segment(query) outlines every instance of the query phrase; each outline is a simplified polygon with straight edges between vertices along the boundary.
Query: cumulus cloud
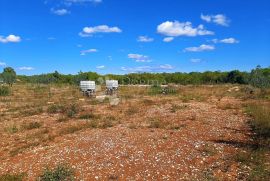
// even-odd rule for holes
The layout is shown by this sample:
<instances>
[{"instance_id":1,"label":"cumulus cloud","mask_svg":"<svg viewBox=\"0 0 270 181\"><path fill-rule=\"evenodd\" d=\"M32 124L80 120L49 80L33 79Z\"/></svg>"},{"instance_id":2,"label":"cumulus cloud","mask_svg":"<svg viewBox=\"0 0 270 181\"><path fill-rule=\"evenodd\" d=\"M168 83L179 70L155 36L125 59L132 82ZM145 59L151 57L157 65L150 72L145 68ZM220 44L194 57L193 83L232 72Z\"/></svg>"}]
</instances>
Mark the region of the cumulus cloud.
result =
<instances>
[{"instance_id":1,"label":"cumulus cloud","mask_svg":"<svg viewBox=\"0 0 270 181\"><path fill-rule=\"evenodd\" d=\"M224 26L229 26L230 21L226 16L222 14L212 15L205 15L201 14L201 19L209 23L212 22L219 25Z\"/></svg>"},{"instance_id":2,"label":"cumulus cloud","mask_svg":"<svg viewBox=\"0 0 270 181\"><path fill-rule=\"evenodd\" d=\"M62 16L64 15L71 14L69 13L71 12L66 9L57 9L51 8L51 12L56 15Z\"/></svg>"},{"instance_id":3,"label":"cumulus cloud","mask_svg":"<svg viewBox=\"0 0 270 181\"><path fill-rule=\"evenodd\" d=\"M148 56L139 54L128 54L128 58L135 60L137 62L151 62L150 58Z\"/></svg>"},{"instance_id":4,"label":"cumulus cloud","mask_svg":"<svg viewBox=\"0 0 270 181\"><path fill-rule=\"evenodd\" d=\"M221 40L215 39L211 40L215 43L219 43L234 44L241 42L240 41L234 38L226 38Z\"/></svg>"},{"instance_id":5,"label":"cumulus cloud","mask_svg":"<svg viewBox=\"0 0 270 181\"><path fill-rule=\"evenodd\" d=\"M17 68L20 70L26 70L27 71L34 70L34 68L32 67L28 67L25 66Z\"/></svg>"},{"instance_id":6,"label":"cumulus cloud","mask_svg":"<svg viewBox=\"0 0 270 181\"><path fill-rule=\"evenodd\" d=\"M181 36L192 36L192 37L200 35L213 35L214 33L214 32L206 30L203 25L199 25L198 27L192 27L192 23L190 22L183 22L173 21L175 22L169 21L168 21L161 23L157 28L157 32L166 36L174 37Z\"/></svg>"},{"instance_id":7,"label":"cumulus cloud","mask_svg":"<svg viewBox=\"0 0 270 181\"><path fill-rule=\"evenodd\" d=\"M104 69L106 67L104 65L100 65L100 66L95 67L98 69Z\"/></svg>"},{"instance_id":8,"label":"cumulus cloud","mask_svg":"<svg viewBox=\"0 0 270 181\"><path fill-rule=\"evenodd\" d=\"M121 67L122 72L123 71L126 71L130 73L143 72L161 72L168 71L174 69L174 67L172 65L168 64L163 64L165 65L150 66L146 66L130 67Z\"/></svg>"},{"instance_id":9,"label":"cumulus cloud","mask_svg":"<svg viewBox=\"0 0 270 181\"><path fill-rule=\"evenodd\" d=\"M147 36L139 36L137 40L139 42L150 42L154 41L154 39Z\"/></svg>"},{"instance_id":10,"label":"cumulus cloud","mask_svg":"<svg viewBox=\"0 0 270 181\"><path fill-rule=\"evenodd\" d=\"M4 62L0 61L0 67L5 67L7 64Z\"/></svg>"},{"instance_id":11,"label":"cumulus cloud","mask_svg":"<svg viewBox=\"0 0 270 181\"><path fill-rule=\"evenodd\" d=\"M216 48L212 45L207 45L203 44L198 47L188 47L184 49L184 52L198 52L207 51L211 51L215 49Z\"/></svg>"},{"instance_id":12,"label":"cumulus cloud","mask_svg":"<svg viewBox=\"0 0 270 181\"><path fill-rule=\"evenodd\" d=\"M166 37L162 40L165 42L170 42L174 40L174 37Z\"/></svg>"},{"instance_id":13,"label":"cumulus cloud","mask_svg":"<svg viewBox=\"0 0 270 181\"><path fill-rule=\"evenodd\" d=\"M12 35L13 34L9 35L6 37L0 36L0 42L3 43L10 43L8 42L16 43L21 41L21 40L20 36Z\"/></svg>"},{"instance_id":14,"label":"cumulus cloud","mask_svg":"<svg viewBox=\"0 0 270 181\"><path fill-rule=\"evenodd\" d=\"M85 37L91 36L96 33L121 33L122 31L121 29L115 26L116 27L110 27L107 25L98 25L100 26L88 27L84 27L82 32L79 33L80 36Z\"/></svg>"},{"instance_id":15,"label":"cumulus cloud","mask_svg":"<svg viewBox=\"0 0 270 181\"><path fill-rule=\"evenodd\" d=\"M86 55L88 53L94 53L99 51L96 49L86 49L88 50L83 50L79 53L81 53L81 55Z\"/></svg>"}]
</instances>

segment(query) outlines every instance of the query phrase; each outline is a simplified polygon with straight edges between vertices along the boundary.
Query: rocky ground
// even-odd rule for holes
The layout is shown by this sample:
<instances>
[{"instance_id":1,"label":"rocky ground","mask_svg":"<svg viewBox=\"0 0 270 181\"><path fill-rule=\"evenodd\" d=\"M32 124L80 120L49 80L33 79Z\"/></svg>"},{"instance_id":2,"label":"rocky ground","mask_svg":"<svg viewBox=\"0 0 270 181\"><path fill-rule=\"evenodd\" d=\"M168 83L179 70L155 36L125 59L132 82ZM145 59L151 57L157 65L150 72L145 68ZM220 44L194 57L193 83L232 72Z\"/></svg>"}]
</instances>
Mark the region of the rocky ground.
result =
<instances>
[{"instance_id":1,"label":"rocky ground","mask_svg":"<svg viewBox=\"0 0 270 181\"><path fill-rule=\"evenodd\" d=\"M60 163L66 163L75 170L76 179L81 180L209 180L213 179L226 180L232 180L243 179L246 175L235 160L234 155L245 148L251 141L251 131L247 124L248 118L239 107L241 103L238 99L226 97L221 99L209 98L205 101L185 101L172 97L144 97L144 99L132 99L113 107L108 104L83 105L83 112L86 113L94 110L99 115L106 115L105 119L113 119L113 124L105 128L98 128L88 127L65 134L57 135L57 130L64 126L81 123L92 119L84 120L72 119L65 122L57 122L59 115L50 115L43 113L26 117L29 120L42 120L42 127L24 132L19 132L12 134L1 132L0 167L0 174L11 173L26 173L26 180L35 180L45 167L53 167ZM49 133L43 133L54 137L45 141L36 145L32 145L15 154L9 154L15 147L28 141L29 135L36 135L38 130L49 129ZM26 121L16 117L14 122Z\"/></svg>"}]
</instances>

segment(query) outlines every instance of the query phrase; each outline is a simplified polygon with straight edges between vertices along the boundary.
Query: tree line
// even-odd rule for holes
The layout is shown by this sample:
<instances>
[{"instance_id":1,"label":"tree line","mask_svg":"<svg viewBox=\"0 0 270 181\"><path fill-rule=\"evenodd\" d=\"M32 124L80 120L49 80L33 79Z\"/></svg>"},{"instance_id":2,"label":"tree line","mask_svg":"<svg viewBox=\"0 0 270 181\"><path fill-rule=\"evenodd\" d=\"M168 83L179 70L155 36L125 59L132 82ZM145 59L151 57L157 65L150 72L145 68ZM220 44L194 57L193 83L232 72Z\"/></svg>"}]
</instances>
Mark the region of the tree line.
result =
<instances>
[{"instance_id":1,"label":"tree line","mask_svg":"<svg viewBox=\"0 0 270 181\"><path fill-rule=\"evenodd\" d=\"M105 75L100 75L95 72L79 72L75 75L69 74L68 75L62 74L56 71L52 73L28 76L24 75L17 75L13 68L9 67L4 68L3 72L0 75L0 80L10 85L12 85L16 80L21 82L28 83L49 84L53 83L76 84L78 85L81 80L94 80L99 84L103 83L105 79L114 79L119 81L119 83L124 85L131 84L166 84L170 83L186 85L189 84L222 84L226 83L239 84L250 84L256 87L270 87L270 67L264 68L258 66L249 72L247 72L236 70L226 72L216 71L195 72L185 73L181 72L169 73L133 73L122 75L109 74Z\"/></svg>"}]
</instances>

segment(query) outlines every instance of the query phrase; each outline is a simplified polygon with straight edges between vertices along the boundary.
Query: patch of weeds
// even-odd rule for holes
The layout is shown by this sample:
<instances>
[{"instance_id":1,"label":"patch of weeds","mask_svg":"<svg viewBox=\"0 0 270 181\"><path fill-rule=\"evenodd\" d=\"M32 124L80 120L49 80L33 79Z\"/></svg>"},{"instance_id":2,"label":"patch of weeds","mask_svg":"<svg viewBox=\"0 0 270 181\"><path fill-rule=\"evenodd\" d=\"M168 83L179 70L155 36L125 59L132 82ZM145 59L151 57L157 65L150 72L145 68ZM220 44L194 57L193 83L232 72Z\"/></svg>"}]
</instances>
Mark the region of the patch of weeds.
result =
<instances>
[{"instance_id":1,"label":"patch of weeds","mask_svg":"<svg viewBox=\"0 0 270 181\"><path fill-rule=\"evenodd\" d=\"M138 108L131 106L133 107L129 107L126 112L126 115L133 115L139 112Z\"/></svg>"},{"instance_id":2,"label":"patch of weeds","mask_svg":"<svg viewBox=\"0 0 270 181\"><path fill-rule=\"evenodd\" d=\"M18 128L15 124L12 124L12 125L5 128L5 131L10 133L14 133L18 132L19 129Z\"/></svg>"},{"instance_id":3,"label":"patch of weeds","mask_svg":"<svg viewBox=\"0 0 270 181\"><path fill-rule=\"evenodd\" d=\"M184 95L179 98L185 103L188 103L189 101L194 100L194 97L191 95Z\"/></svg>"},{"instance_id":4,"label":"patch of weeds","mask_svg":"<svg viewBox=\"0 0 270 181\"><path fill-rule=\"evenodd\" d=\"M169 129L176 130L178 130L182 128L183 127L185 127L183 125L173 124L169 126Z\"/></svg>"},{"instance_id":5,"label":"patch of weeds","mask_svg":"<svg viewBox=\"0 0 270 181\"><path fill-rule=\"evenodd\" d=\"M54 168L52 169L46 168L43 172L38 178L37 180L40 181L71 181L75 180L74 177L74 170L68 166L63 164L61 164Z\"/></svg>"},{"instance_id":6,"label":"patch of weeds","mask_svg":"<svg viewBox=\"0 0 270 181\"><path fill-rule=\"evenodd\" d=\"M164 126L159 119L150 119L149 122L149 126L147 127L152 128L163 128Z\"/></svg>"},{"instance_id":7,"label":"patch of weeds","mask_svg":"<svg viewBox=\"0 0 270 181\"><path fill-rule=\"evenodd\" d=\"M202 175L203 173L203 180L212 181L217 181L218 180L214 175L213 171L209 169L208 169L204 171L203 171Z\"/></svg>"},{"instance_id":8,"label":"patch of weeds","mask_svg":"<svg viewBox=\"0 0 270 181\"><path fill-rule=\"evenodd\" d=\"M203 155L208 156L214 156L217 152L216 148L213 146L209 144L205 144L202 148L202 149L199 150L201 151Z\"/></svg>"},{"instance_id":9,"label":"patch of weeds","mask_svg":"<svg viewBox=\"0 0 270 181\"><path fill-rule=\"evenodd\" d=\"M101 123L99 127L103 129L110 127L113 127L114 125L112 120L108 119L104 119Z\"/></svg>"},{"instance_id":10,"label":"patch of weeds","mask_svg":"<svg viewBox=\"0 0 270 181\"><path fill-rule=\"evenodd\" d=\"M26 116L38 115L39 114L43 113L43 108L42 107L38 107L38 108L26 110L20 111L21 116L22 114Z\"/></svg>"},{"instance_id":11,"label":"patch of weeds","mask_svg":"<svg viewBox=\"0 0 270 181\"><path fill-rule=\"evenodd\" d=\"M98 116L92 113L88 113L90 114L84 114L79 116L79 119L94 119L98 118Z\"/></svg>"},{"instance_id":12,"label":"patch of weeds","mask_svg":"<svg viewBox=\"0 0 270 181\"><path fill-rule=\"evenodd\" d=\"M41 123L34 121L36 122L32 122L25 124L22 125L22 128L26 130L36 129L41 127L43 125Z\"/></svg>"},{"instance_id":13,"label":"patch of weeds","mask_svg":"<svg viewBox=\"0 0 270 181\"><path fill-rule=\"evenodd\" d=\"M37 142L33 142L31 143L27 143L27 144L20 147L18 147L14 149L9 152L11 156L14 156L18 154L23 152L25 150L31 147L35 147L39 145L41 143Z\"/></svg>"},{"instance_id":14,"label":"patch of weeds","mask_svg":"<svg viewBox=\"0 0 270 181\"><path fill-rule=\"evenodd\" d=\"M149 95L156 95L165 94L163 95L168 94L175 94L176 92L176 90L168 87L164 87L166 88L159 86L161 85L155 85L151 86L148 92Z\"/></svg>"},{"instance_id":15,"label":"patch of weeds","mask_svg":"<svg viewBox=\"0 0 270 181\"><path fill-rule=\"evenodd\" d=\"M83 126L79 125L71 125L73 126L66 127L61 129L60 132L61 136L63 134L71 134L75 132L79 131L83 129Z\"/></svg>"},{"instance_id":16,"label":"patch of weeds","mask_svg":"<svg viewBox=\"0 0 270 181\"><path fill-rule=\"evenodd\" d=\"M233 157L235 161L239 162L240 164L249 166L250 170L248 177L247 176L246 180L254 181L252 180L268 180L270 176L270 167L268 163L267 165L267 154L269 151L269 149L259 148L258 149L250 150L245 151L247 152L242 152L238 153Z\"/></svg>"},{"instance_id":17,"label":"patch of weeds","mask_svg":"<svg viewBox=\"0 0 270 181\"><path fill-rule=\"evenodd\" d=\"M254 119L250 122L253 127L253 130L260 136L267 138L268 137L269 139L270 135L270 107L265 105L253 104L254 105L250 105L247 107L247 111L253 118Z\"/></svg>"},{"instance_id":18,"label":"patch of weeds","mask_svg":"<svg viewBox=\"0 0 270 181\"><path fill-rule=\"evenodd\" d=\"M51 105L47 108L47 112L50 114L54 114L59 113L64 111L64 106L62 105L57 105L53 104L55 105Z\"/></svg>"},{"instance_id":19,"label":"patch of weeds","mask_svg":"<svg viewBox=\"0 0 270 181\"><path fill-rule=\"evenodd\" d=\"M98 126L98 121L96 120L89 120L91 121L87 121L86 126L88 128L97 128Z\"/></svg>"},{"instance_id":20,"label":"patch of weeds","mask_svg":"<svg viewBox=\"0 0 270 181\"><path fill-rule=\"evenodd\" d=\"M67 108L66 112L67 116L71 118L71 117L75 117L75 116L79 111L78 105L74 104L72 104L68 107Z\"/></svg>"},{"instance_id":21,"label":"patch of weeds","mask_svg":"<svg viewBox=\"0 0 270 181\"><path fill-rule=\"evenodd\" d=\"M10 95L10 91L11 92L9 87L5 86L0 86L0 96L6 96Z\"/></svg>"},{"instance_id":22,"label":"patch of weeds","mask_svg":"<svg viewBox=\"0 0 270 181\"><path fill-rule=\"evenodd\" d=\"M23 180L26 175L25 173L20 173L22 174L8 174L0 175L0 181L23 181Z\"/></svg>"},{"instance_id":23,"label":"patch of weeds","mask_svg":"<svg viewBox=\"0 0 270 181\"><path fill-rule=\"evenodd\" d=\"M171 112L174 113L178 111L179 110L184 109L188 107L187 105L177 105L173 104L171 108Z\"/></svg>"}]
</instances>

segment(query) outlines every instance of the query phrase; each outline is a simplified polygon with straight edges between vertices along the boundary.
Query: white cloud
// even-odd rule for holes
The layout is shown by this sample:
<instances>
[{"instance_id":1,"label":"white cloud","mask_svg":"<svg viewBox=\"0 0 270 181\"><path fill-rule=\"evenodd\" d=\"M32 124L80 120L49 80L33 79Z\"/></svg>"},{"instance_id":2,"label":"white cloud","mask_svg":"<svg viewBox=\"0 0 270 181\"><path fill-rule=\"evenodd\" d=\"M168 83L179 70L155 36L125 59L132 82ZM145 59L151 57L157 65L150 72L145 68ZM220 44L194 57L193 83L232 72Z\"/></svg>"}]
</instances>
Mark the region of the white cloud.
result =
<instances>
[{"instance_id":1,"label":"white cloud","mask_svg":"<svg viewBox=\"0 0 270 181\"><path fill-rule=\"evenodd\" d=\"M0 36L0 42L3 43L10 43L8 42L16 43L21 41L21 40L20 36L12 35L13 34L9 35L6 37Z\"/></svg>"},{"instance_id":2,"label":"white cloud","mask_svg":"<svg viewBox=\"0 0 270 181\"><path fill-rule=\"evenodd\" d=\"M71 12L66 9L57 9L51 8L51 12L54 14L61 16L68 14L71 14L69 13Z\"/></svg>"},{"instance_id":3,"label":"white cloud","mask_svg":"<svg viewBox=\"0 0 270 181\"><path fill-rule=\"evenodd\" d=\"M26 67L25 66L17 68L20 70L26 70L27 71L34 70L34 68L32 67Z\"/></svg>"},{"instance_id":4,"label":"white cloud","mask_svg":"<svg viewBox=\"0 0 270 181\"><path fill-rule=\"evenodd\" d=\"M77 3L100 3L103 1L101 0L65 0L68 6L69 5Z\"/></svg>"},{"instance_id":5,"label":"white cloud","mask_svg":"<svg viewBox=\"0 0 270 181\"><path fill-rule=\"evenodd\" d=\"M234 38L226 38L221 40L215 39L214 39L211 41L215 43L219 43L234 44L241 42L240 41Z\"/></svg>"},{"instance_id":6,"label":"white cloud","mask_svg":"<svg viewBox=\"0 0 270 181\"><path fill-rule=\"evenodd\" d=\"M222 14L212 15L205 15L201 14L201 19L209 23L212 22L219 25L225 26L229 26L230 21L226 16Z\"/></svg>"},{"instance_id":7,"label":"white cloud","mask_svg":"<svg viewBox=\"0 0 270 181\"><path fill-rule=\"evenodd\" d=\"M86 55L88 53L94 53L99 51L96 49L86 49L88 50L83 50L79 53L81 53L81 55Z\"/></svg>"},{"instance_id":8,"label":"white cloud","mask_svg":"<svg viewBox=\"0 0 270 181\"><path fill-rule=\"evenodd\" d=\"M100 65L100 66L95 67L98 69L104 69L106 67L104 65Z\"/></svg>"},{"instance_id":9,"label":"white cloud","mask_svg":"<svg viewBox=\"0 0 270 181\"><path fill-rule=\"evenodd\" d=\"M167 69L168 70L173 69L173 66L169 64L163 64L165 65L160 65L159 68L162 69Z\"/></svg>"},{"instance_id":10,"label":"white cloud","mask_svg":"<svg viewBox=\"0 0 270 181\"><path fill-rule=\"evenodd\" d=\"M211 22L211 18L212 19L210 15L205 15L201 14L201 19L207 22Z\"/></svg>"},{"instance_id":11,"label":"white cloud","mask_svg":"<svg viewBox=\"0 0 270 181\"><path fill-rule=\"evenodd\" d=\"M165 65L151 66L146 66L130 67L121 67L122 72L123 71L126 71L130 73L141 72L162 72L174 69L174 67L172 65L168 64L163 64Z\"/></svg>"},{"instance_id":12,"label":"white cloud","mask_svg":"<svg viewBox=\"0 0 270 181\"><path fill-rule=\"evenodd\" d=\"M203 25L199 25L198 27L192 27L192 23L190 22L184 22L182 23L177 21L171 22L173 21L166 21L159 25L158 24L157 31L159 33L168 36L172 37L183 36L190 36L207 35L213 35L214 33L214 32L206 30Z\"/></svg>"},{"instance_id":13,"label":"white cloud","mask_svg":"<svg viewBox=\"0 0 270 181\"><path fill-rule=\"evenodd\" d=\"M201 62L201 59L197 58L193 58L189 60L193 63L197 63Z\"/></svg>"},{"instance_id":14,"label":"white cloud","mask_svg":"<svg viewBox=\"0 0 270 181\"><path fill-rule=\"evenodd\" d=\"M82 32L79 33L80 36L85 37L92 36L92 34L99 33L121 33L122 31L121 29L115 26L116 27L110 27L107 25L98 25L100 26L90 27L84 27Z\"/></svg>"},{"instance_id":15,"label":"white cloud","mask_svg":"<svg viewBox=\"0 0 270 181\"><path fill-rule=\"evenodd\" d=\"M226 43L230 44L239 43L239 41L233 38L227 38L219 41L222 43Z\"/></svg>"},{"instance_id":16,"label":"white cloud","mask_svg":"<svg viewBox=\"0 0 270 181\"><path fill-rule=\"evenodd\" d=\"M162 40L165 42L170 42L174 40L174 37L166 37Z\"/></svg>"},{"instance_id":17,"label":"white cloud","mask_svg":"<svg viewBox=\"0 0 270 181\"><path fill-rule=\"evenodd\" d=\"M7 64L5 62L1 62L0 60L0 67L5 67Z\"/></svg>"},{"instance_id":18,"label":"white cloud","mask_svg":"<svg viewBox=\"0 0 270 181\"><path fill-rule=\"evenodd\" d=\"M212 45L207 45L203 44L198 47L189 47L184 49L184 52L196 52L209 51L213 50L216 48Z\"/></svg>"},{"instance_id":19,"label":"white cloud","mask_svg":"<svg viewBox=\"0 0 270 181\"><path fill-rule=\"evenodd\" d=\"M137 40L139 42L150 42L154 41L154 39L147 36L139 36Z\"/></svg>"},{"instance_id":20,"label":"white cloud","mask_svg":"<svg viewBox=\"0 0 270 181\"><path fill-rule=\"evenodd\" d=\"M150 58L148 56L139 54L128 54L128 58L135 60L137 62L151 62Z\"/></svg>"}]
</instances>

